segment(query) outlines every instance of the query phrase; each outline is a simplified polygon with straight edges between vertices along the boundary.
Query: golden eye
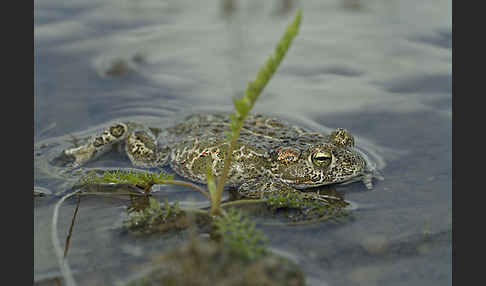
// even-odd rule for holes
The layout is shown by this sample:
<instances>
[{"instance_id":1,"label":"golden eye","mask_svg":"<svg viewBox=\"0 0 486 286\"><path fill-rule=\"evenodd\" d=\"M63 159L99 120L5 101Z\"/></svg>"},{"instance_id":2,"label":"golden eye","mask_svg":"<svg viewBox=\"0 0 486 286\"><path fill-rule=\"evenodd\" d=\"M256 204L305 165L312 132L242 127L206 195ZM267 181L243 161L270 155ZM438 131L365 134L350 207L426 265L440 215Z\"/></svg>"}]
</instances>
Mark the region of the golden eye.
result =
<instances>
[{"instance_id":1,"label":"golden eye","mask_svg":"<svg viewBox=\"0 0 486 286\"><path fill-rule=\"evenodd\" d=\"M332 156L330 152L324 151L319 151L315 153L314 153L311 158L312 158L312 162L317 166L322 167L324 167L329 166L332 160Z\"/></svg>"}]
</instances>

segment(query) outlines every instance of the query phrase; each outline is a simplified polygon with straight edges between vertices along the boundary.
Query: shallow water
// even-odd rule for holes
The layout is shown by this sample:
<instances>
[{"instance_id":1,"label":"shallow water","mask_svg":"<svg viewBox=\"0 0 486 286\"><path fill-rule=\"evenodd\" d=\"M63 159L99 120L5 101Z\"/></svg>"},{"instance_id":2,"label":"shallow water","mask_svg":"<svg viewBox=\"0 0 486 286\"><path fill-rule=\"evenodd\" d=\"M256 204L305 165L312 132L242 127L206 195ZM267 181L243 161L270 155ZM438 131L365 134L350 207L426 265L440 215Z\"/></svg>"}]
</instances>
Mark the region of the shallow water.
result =
<instances>
[{"instance_id":1,"label":"shallow water","mask_svg":"<svg viewBox=\"0 0 486 286\"><path fill-rule=\"evenodd\" d=\"M139 1L89 0L69 5L57 0L34 2L35 109L34 114L35 145L56 150L68 144L72 134L82 136L110 121L126 117L165 126L175 117L202 110L231 110L231 98L242 93L291 20L297 7L303 7L303 19L300 32L279 69L255 107L255 111L277 115L300 124L322 129L341 127L351 131L362 148L374 154L385 180L375 182L375 188L369 191L360 183L337 187L344 197L357 205L353 220L342 224L319 223L305 226L281 227L261 226L268 237L270 246L296 260L305 271L310 285L452 285L452 203L451 82L452 60L451 1L387 1L383 0L275 1L237 1L234 10L223 4L229 1ZM119 233L118 229L127 200L96 196L83 197L74 229L68 256L70 266L79 285L113 284L134 275L141 262L171 246L184 240L184 236L137 238ZM51 240L50 227L54 204L67 189L63 178L53 179L36 170L34 181L36 186L52 194L35 199L34 220L34 279L41 284L60 274ZM60 208L59 237L63 245L77 201L71 198ZM200 195L162 185L160 199L204 202ZM34 165L46 166L41 155ZM102 164L109 165L117 162L108 158Z\"/></svg>"}]
</instances>

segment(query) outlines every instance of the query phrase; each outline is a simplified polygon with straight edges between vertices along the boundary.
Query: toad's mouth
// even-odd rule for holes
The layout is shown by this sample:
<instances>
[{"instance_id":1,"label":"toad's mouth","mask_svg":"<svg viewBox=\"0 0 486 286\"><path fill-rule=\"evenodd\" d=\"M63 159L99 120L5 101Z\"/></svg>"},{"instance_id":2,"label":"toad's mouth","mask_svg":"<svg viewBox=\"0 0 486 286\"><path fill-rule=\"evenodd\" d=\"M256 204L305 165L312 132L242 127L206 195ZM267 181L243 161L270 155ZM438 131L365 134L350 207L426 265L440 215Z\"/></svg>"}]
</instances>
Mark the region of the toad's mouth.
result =
<instances>
[{"instance_id":1,"label":"toad's mouth","mask_svg":"<svg viewBox=\"0 0 486 286\"><path fill-rule=\"evenodd\" d=\"M295 178L290 179L281 179L282 181L283 182L294 187L294 188L301 189L305 189L330 184L330 182L324 182L320 181L318 182L310 180L312 179L302 178Z\"/></svg>"},{"instance_id":2,"label":"toad's mouth","mask_svg":"<svg viewBox=\"0 0 486 286\"><path fill-rule=\"evenodd\" d=\"M281 181L291 186L296 189L301 189L299 190L305 189L323 186L335 184L339 184L344 183L348 181L353 182L357 180L352 180L353 176L349 177L351 178L342 178L341 180L325 181L314 181L308 178L299 178L285 179L281 178Z\"/></svg>"}]
</instances>

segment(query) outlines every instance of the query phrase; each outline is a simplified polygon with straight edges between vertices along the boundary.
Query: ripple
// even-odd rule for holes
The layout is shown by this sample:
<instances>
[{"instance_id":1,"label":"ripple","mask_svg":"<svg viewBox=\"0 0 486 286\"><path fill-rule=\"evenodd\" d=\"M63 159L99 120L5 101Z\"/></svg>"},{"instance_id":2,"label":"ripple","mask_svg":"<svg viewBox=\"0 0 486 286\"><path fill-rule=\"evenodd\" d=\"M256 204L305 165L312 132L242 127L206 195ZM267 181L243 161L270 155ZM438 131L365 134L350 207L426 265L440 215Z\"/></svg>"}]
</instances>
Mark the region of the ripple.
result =
<instances>
[{"instance_id":1,"label":"ripple","mask_svg":"<svg viewBox=\"0 0 486 286\"><path fill-rule=\"evenodd\" d=\"M380 84L386 91L393 93L407 94L412 93L421 93L426 94L437 93L441 93L452 94L452 78L451 74L447 73L445 74L421 74L384 82Z\"/></svg>"}]
</instances>

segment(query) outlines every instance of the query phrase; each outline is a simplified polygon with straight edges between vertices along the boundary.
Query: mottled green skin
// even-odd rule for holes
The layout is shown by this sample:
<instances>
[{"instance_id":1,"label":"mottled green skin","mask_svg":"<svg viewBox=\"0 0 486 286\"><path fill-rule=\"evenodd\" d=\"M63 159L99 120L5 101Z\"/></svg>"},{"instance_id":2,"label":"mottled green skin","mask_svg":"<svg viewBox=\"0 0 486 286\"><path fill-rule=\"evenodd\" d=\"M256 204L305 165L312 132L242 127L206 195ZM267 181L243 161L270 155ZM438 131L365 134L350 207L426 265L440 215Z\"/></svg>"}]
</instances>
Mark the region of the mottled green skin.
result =
<instances>
[{"instance_id":1,"label":"mottled green skin","mask_svg":"<svg viewBox=\"0 0 486 286\"><path fill-rule=\"evenodd\" d=\"M366 173L366 162L362 155L354 148L354 138L345 129L338 129L330 134L312 132L277 119L261 115L249 115L242 129L232 156L232 162L226 186L238 187L241 194L251 197L256 197L261 193L280 191L291 191L325 185L363 180L369 188L371 180ZM155 136L151 129L134 123L120 123L111 126L100 135L85 145L64 151L65 154L74 158L74 165L81 165L110 150L114 144L124 145L126 153L135 166L149 168L169 164L172 169L181 176L200 183L206 183L206 175L208 166L214 175L220 175L229 145L227 137L230 121L228 114L221 113L217 114L198 114L190 116L174 126L163 130ZM111 136L110 130L117 130L116 136Z\"/></svg>"}]
</instances>

